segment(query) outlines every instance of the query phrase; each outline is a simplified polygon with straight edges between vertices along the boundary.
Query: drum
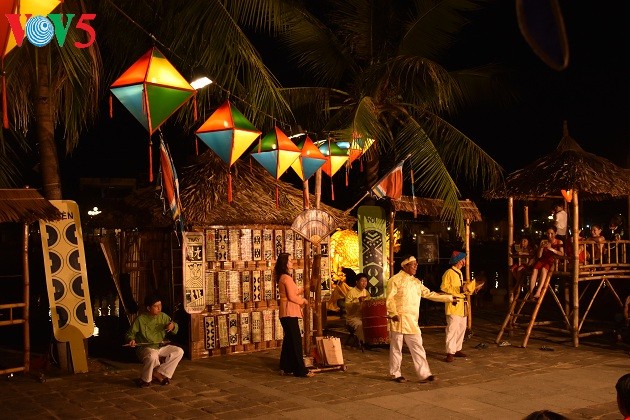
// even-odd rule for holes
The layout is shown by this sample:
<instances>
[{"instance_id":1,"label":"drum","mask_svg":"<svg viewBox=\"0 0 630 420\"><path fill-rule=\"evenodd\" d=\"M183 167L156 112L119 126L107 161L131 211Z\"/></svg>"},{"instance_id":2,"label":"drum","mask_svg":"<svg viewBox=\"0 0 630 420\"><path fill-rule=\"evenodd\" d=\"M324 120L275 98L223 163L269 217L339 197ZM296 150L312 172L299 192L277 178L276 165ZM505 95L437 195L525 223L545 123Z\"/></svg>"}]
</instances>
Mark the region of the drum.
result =
<instances>
[{"instance_id":1,"label":"drum","mask_svg":"<svg viewBox=\"0 0 630 420\"><path fill-rule=\"evenodd\" d=\"M363 330L366 344L370 345L389 344L388 322L386 304L386 299L370 299L362 302L362 318Z\"/></svg>"}]
</instances>

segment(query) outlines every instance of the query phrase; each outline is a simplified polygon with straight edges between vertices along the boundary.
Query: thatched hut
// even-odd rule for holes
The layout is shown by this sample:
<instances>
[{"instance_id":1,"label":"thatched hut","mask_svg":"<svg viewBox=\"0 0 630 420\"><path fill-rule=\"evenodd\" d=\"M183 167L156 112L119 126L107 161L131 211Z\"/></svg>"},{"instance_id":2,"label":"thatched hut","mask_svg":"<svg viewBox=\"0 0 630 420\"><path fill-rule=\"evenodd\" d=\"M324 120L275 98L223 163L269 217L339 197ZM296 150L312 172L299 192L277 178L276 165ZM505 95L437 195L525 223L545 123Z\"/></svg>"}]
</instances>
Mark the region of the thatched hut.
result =
<instances>
[{"instance_id":1,"label":"thatched hut","mask_svg":"<svg viewBox=\"0 0 630 420\"><path fill-rule=\"evenodd\" d=\"M22 280L22 302L0 303L0 312L4 315L0 321L0 326L23 325L23 358L22 365L0 369L0 374L9 374L15 372L28 372L30 361L30 334L29 311L30 281L28 252L29 224L41 220L50 221L59 220L61 216L60 211L34 189L0 189L0 223L22 223L22 275L3 275L3 296L7 296L6 290L9 286L11 276Z\"/></svg>"},{"instance_id":2,"label":"thatched hut","mask_svg":"<svg viewBox=\"0 0 630 420\"><path fill-rule=\"evenodd\" d=\"M620 306L622 303L611 282L611 279L630 280L630 261L627 257L626 248L630 241L622 240L614 244L608 243L603 246L609 250L606 257L597 261L587 258L580 262L580 246L586 247L585 255L596 255L587 250L595 244L584 243L579 237L580 216L579 207L580 200L601 200L619 197L626 197L630 195L630 170L619 167L608 160L583 150L569 134L565 121L563 132L563 137L555 151L537 160L533 163L509 175L502 186L485 194L487 198L495 199L500 198L508 199L508 221L509 225L508 248L508 262L510 266L516 256L511 254L510 247L514 239L514 224L513 209L515 200L525 201L553 198L562 199L559 193L563 190L571 193L572 225L572 236L565 246L565 257L559 259L555 270L551 270L547 279L540 279L546 282L543 294L534 308L523 342L525 348L539 309L547 290L553 295L564 319L565 330L572 335L574 345L579 346L579 338L595 334L601 334L601 331L580 332L590 309L599 292L606 286L613 294ZM519 299L516 290L520 286L516 285L509 313L498 337L497 342L506 328L515 326L516 319L526 303ZM561 304L553 289L548 287L552 274L566 281L564 304ZM580 292L580 283L586 288L593 282L597 282L597 289L584 309L580 313L580 300L585 294ZM529 226L527 208L525 208L525 226Z\"/></svg>"},{"instance_id":3,"label":"thatched hut","mask_svg":"<svg viewBox=\"0 0 630 420\"><path fill-rule=\"evenodd\" d=\"M234 202L227 201L228 166L212 151L207 151L180 172L182 214L187 231L182 241L169 230L135 230L122 233L122 263L118 269L120 273L130 273L131 288L138 302L150 288L160 288L171 293L173 307L183 306L186 311L190 329L189 356L193 359L235 352L246 352L278 346L282 336L277 309L277 288L273 281L272 271L276 256L281 252L293 253L295 278L299 283L305 274L304 260L307 250L305 241L290 228L294 220L304 209L304 192L285 182L276 180L258 164L239 160L230 168ZM144 190L126 200L127 205L162 225L169 217L158 197L160 191L153 188ZM320 209L328 213L338 228L351 228L356 219L332 207L321 204ZM325 240L315 252L322 255L321 275L323 287L329 284L328 244ZM114 241L108 241L110 267L116 265L116 253L112 252ZM312 194L308 199L314 203ZM276 187L278 191L276 206Z\"/></svg>"}]
</instances>

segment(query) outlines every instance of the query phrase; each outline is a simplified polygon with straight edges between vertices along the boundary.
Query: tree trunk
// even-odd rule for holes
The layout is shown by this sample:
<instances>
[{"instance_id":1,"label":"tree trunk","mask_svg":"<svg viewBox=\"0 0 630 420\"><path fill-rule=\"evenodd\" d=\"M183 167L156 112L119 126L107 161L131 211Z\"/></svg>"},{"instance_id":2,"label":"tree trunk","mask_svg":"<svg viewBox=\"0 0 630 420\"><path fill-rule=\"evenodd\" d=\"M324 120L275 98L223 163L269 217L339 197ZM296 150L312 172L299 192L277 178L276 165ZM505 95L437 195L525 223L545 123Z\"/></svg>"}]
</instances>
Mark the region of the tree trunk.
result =
<instances>
[{"instance_id":1,"label":"tree trunk","mask_svg":"<svg viewBox=\"0 0 630 420\"><path fill-rule=\"evenodd\" d=\"M368 192L379 180L380 161L378 154L372 153L367 155L366 164L364 165L365 171L365 176ZM363 205L375 205L375 201L371 194L364 201Z\"/></svg>"},{"instance_id":2,"label":"tree trunk","mask_svg":"<svg viewBox=\"0 0 630 420\"><path fill-rule=\"evenodd\" d=\"M40 159L40 169L42 177L43 193L45 198L51 200L55 199L59 200L62 199L62 193L60 181L59 164L54 134L54 129L53 112L50 95L50 47L46 46L37 50L38 58L38 65L37 70L38 74L35 103L35 114L36 136L39 145Z\"/></svg>"}]
</instances>

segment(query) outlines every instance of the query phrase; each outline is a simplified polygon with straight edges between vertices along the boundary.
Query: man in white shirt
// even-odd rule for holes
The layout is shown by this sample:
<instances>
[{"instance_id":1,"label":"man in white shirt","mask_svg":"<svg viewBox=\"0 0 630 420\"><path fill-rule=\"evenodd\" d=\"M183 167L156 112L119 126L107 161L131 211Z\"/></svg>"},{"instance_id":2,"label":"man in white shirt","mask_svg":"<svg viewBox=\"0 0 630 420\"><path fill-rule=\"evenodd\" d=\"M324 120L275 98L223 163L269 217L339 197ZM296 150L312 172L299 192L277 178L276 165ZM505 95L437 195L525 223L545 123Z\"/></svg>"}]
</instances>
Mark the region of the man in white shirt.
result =
<instances>
[{"instance_id":1,"label":"man in white shirt","mask_svg":"<svg viewBox=\"0 0 630 420\"><path fill-rule=\"evenodd\" d=\"M556 237L564 241L566 240L567 231L568 217L567 213L564 209L564 206L561 204L557 204L554 208L554 224L557 230Z\"/></svg>"},{"instance_id":2,"label":"man in white shirt","mask_svg":"<svg viewBox=\"0 0 630 420\"><path fill-rule=\"evenodd\" d=\"M420 280L415 277L418 265L415 256L406 256L401 263L402 270L390 278L386 287L386 304L389 321L388 326L390 337L389 371L393 379L400 383L407 381L401 374L402 350L403 341L405 342L411 354L415 371L421 383L431 382L437 379L431 373L424 348L420 329L418 323L420 302L423 297L433 301L445 303L456 303L457 298L449 294L440 294L430 290L422 284Z\"/></svg>"}]
</instances>

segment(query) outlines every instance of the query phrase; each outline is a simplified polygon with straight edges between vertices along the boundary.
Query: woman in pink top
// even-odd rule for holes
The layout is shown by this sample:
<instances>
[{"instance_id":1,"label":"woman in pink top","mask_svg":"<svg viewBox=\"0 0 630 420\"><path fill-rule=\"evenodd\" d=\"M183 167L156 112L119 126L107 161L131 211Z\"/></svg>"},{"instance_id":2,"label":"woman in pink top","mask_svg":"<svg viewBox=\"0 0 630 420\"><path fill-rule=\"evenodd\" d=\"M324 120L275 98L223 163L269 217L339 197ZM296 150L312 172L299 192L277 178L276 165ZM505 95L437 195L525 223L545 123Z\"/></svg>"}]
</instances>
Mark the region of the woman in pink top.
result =
<instances>
[{"instance_id":1,"label":"woman in pink top","mask_svg":"<svg viewBox=\"0 0 630 420\"><path fill-rule=\"evenodd\" d=\"M278 285L280 297L279 315L284 334L280 358L280 369L282 374L286 375L291 374L295 376L306 377L315 376L305 366L303 356L302 340L299 326L298 319L302 317L302 307L309 302L302 296L303 288L298 288L290 274L293 267L292 261L289 253L281 253L277 259L274 270L275 278Z\"/></svg>"}]
</instances>

